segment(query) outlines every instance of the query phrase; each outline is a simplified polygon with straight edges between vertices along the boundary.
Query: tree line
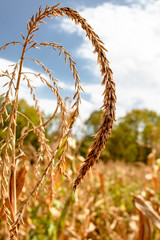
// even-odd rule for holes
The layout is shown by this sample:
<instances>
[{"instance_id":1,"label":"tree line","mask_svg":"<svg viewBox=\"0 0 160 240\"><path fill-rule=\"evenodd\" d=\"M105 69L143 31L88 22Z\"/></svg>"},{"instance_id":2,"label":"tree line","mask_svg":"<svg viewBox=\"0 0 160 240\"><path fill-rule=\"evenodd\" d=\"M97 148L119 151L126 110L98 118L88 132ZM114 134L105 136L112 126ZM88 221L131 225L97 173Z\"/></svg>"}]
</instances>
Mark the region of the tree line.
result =
<instances>
[{"instance_id":1,"label":"tree line","mask_svg":"<svg viewBox=\"0 0 160 240\"><path fill-rule=\"evenodd\" d=\"M160 157L160 115L153 111L146 109L141 110L135 109L126 114L125 116L118 119L113 126L112 133L106 145L106 148L102 151L101 155L101 159L106 162L111 159L114 160L124 160L128 162L133 162L137 161L146 162L147 160L147 156L153 148L155 149L158 157ZM87 150L93 140L94 135L98 130L100 126L100 120L102 115L102 111L94 111L90 116L84 123L85 133L83 140L80 145L78 152L81 155L85 157L87 153ZM35 108L28 105L24 99L20 100L18 105L19 111L25 114L34 124L38 125L38 119ZM56 140L58 133L54 129L54 125L59 124L59 117L58 114L53 123L49 125L47 129L46 134L49 138L52 144ZM22 115L18 115L17 122L17 127L16 138L19 138L26 125L26 119ZM24 140L25 144L31 143L37 150L39 146L38 138L32 131ZM5 138L6 132L2 131L2 126L0 126L0 141ZM11 105L9 105L7 110L11 113ZM0 98L0 105L4 101ZM78 139L77 142L78 145Z\"/></svg>"},{"instance_id":2,"label":"tree line","mask_svg":"<svg viewBox=\"0 0 160 240\"><path fill-rule=\"evenodd\" d=\"M145 162L147 161L147 157L151 150L155 148L158 158L160 155L160 116L156 112L145 109L140 110L138 109L134 109L126 114L124 117L119 118L113 126L112 133L106 145L106 147L101 154L101 158L105 161L109 159L116 160L124 160L130 162L140 161ZM86 136L83 142L80 150L83 156L85 152L89 143L92 139L91 135L95 134L100 125L100 119L103 111L94 111L86 122Z\"/></svg>"}]
</instances>

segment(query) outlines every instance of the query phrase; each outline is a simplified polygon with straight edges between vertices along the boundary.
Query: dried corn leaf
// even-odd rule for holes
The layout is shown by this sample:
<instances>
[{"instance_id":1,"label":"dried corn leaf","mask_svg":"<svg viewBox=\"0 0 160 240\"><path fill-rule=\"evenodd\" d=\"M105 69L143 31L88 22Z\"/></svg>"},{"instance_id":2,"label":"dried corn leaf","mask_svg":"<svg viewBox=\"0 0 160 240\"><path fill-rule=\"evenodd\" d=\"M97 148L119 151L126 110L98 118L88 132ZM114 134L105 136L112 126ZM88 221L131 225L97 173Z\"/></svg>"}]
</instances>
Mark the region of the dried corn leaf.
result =
<instances>
[{"instance_id":1,"label":"dried corn leaf","mask_svg":"<svg viewBox=\"0 0 160 240\"><path fill-rule=\"evenodd\" d=\"M18 199L24 185L25 180L25 176L27 171L25 167L26 166L22 166L17 173L16 178L16 193L17 199Z\"/></svg>"},{"instance_id":2,"label":"dried corn leaf","mask_svg":"<svg viewBox=\"0 0 160 240\"><path fill-rule=\"evenodd\" d=\"M0 221L1 221L5 220L6 216L5 213L6 209L5 211L6 207L8 212L9 209L9 213L10 211L12 222L13 220L13 214L9 199L7 196L5 199L5 203L4 204L0 209Z\"/></svg>"},{"instance_id":3,"label":"dried corn leaf","mask_svg":"<svg viewBox=\"0 0 160 240\"><path fill-rule=\"evenodd\" d=\"M137 209L145 216L152 221L152 222L160 231L160 217L148 202L140 195L137 196L133 195L134 200L134 204Z\"/></svg>"},{"instance_id":4,"label":"dried corn leaf","mask_svg":"<svg viewBox=\"0 0 160 240\"><path fill-rule=\"evenodd\" d=\"M152 240L153 238L153 228L151 224L151 221L139 211L139 227L138 240Z\"/></svg>"},{"instance_id":5,"label":"dried corn leaf","mask_svg":"<svg viewBox=\"0 0 160 240\"><path fill-rule=\"evenodd\" d=\"M15 198L15 190L16 192L14 185L15 173L12 168L11 171L9 183L9 198L11 206L12 212L13 210L14 217L15 219L15 207L16 209L15 205L16 207Z\"/></svg>"}]
</instances>

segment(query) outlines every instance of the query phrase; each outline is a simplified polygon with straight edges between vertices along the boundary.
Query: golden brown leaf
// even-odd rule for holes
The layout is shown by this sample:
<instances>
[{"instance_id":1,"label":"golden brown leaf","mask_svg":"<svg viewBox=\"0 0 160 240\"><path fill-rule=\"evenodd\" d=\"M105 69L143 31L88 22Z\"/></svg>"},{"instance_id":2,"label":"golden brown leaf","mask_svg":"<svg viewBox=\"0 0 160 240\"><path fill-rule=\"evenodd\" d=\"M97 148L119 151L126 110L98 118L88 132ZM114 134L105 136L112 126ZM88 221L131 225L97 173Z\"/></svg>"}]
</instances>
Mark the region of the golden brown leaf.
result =
<instances>
[{"instance_id":1,"label":"golden brown leaf","mask_svg":"<svg viewBox=\"0 0 160 240\"><path fill-rule=\"evenodd\" d=\"M22 166L17 173L16 178L16 193L17 199L18 199L21 192L23 188L25 180L25 176L27 171L25 167L26 166Z\"/></svg>"},{"instance_id":2,"label":"golden brown leaf","mask_svg":"<svg viewBox=\"0 0 160 240\"><path fill-rule=\"evenodd\" d=\"M137 209L145 216L152 221L152 222L160 231L160 217L156 212L148 201L147 201L140 195L137 196L133 195L134 200L134 204Z\"/></svg>"}]
</instances>

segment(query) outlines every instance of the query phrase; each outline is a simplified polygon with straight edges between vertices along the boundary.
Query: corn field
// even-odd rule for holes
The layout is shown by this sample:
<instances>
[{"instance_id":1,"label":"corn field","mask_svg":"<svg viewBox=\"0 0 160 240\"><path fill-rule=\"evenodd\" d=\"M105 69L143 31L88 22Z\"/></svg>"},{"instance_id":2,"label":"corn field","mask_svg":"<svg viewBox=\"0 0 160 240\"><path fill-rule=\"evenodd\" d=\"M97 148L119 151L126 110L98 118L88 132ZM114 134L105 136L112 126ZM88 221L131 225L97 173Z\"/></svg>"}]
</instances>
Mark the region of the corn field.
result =
<instances>
[{"instance_id":1,"label":"corn field","mask_svg":"<svg viewBox=\"0 0 160 240\"><path fill-rule=\"evenodd\" d=\"M21 50L21 55L15 64L11 66L6 66L6 70L0 70L0 78L4 83L1 96L3 100L0 108L0 120L5 136L0 143L0 176L1 184L0 213L0 239L108 239L135 239L142 240L160 239L159 194L159 162L156 158L154 150L148 158L150 160L148 166L134 165L134 166L110 162L106 165L102 163L95 164L99 159L101 151L103 150L110 135L115 117L115 108L116 100L115 85L112 71L109 66L109 62L106 56L106 49L103 43L84 18L76 11L67 7L62 7L58 5L44 8L40 7L37 13L31 17L27 24L27 33L25 37L21 32L22 41L12 41L0 47L0 51L7 51L8 45L18 45ZM70 53L58 43L52 42L37 42L35 38L38 31L47 18L56 18L59 17L68 17L76 24L80 25L93 45L102 78L102 84L104 88L102 109L103 113L99 130L96 134L85 159L74 153L73 147L70 143L73 127L79 114L79 107L83 90L76 65ZM67 108L66 102L60 94L59 82L54 76L53 72L41 61L32 55L32 50L44 48L59 52L59 57L63 57L65 63L69 65L75 85L75 91L72 101L71 110ZM39 104L32 81L33 77L47 86L56 98L57 104L51 116L46 121L40 109ZM33 99L38 121L37 125L18 108L19 96L22 81L26 83L27 88ZM45 134L47 125L55 118L59 112L59 134L53 148ZM38 138L39 148L34 150L31 146L26 150L24 141L31 132ZM40 73L24 72L25 61L30 61L40 67ZM17 139L17 116L24 118L27 123L21 132L21 136ZM34 164L29 160L31 153L35 155Z\"/></svg>"}]
</instances>

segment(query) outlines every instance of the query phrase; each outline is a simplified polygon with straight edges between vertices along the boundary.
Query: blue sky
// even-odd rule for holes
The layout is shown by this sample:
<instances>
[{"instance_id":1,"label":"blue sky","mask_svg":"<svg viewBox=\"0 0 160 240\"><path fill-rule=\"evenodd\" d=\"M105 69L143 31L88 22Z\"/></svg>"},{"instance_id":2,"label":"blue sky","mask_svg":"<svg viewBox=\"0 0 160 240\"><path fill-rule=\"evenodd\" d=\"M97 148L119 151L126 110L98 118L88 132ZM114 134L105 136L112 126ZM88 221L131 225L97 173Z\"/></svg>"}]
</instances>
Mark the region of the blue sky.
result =
<instances>
[{"instance_id":1,"label":"blue sky","mask_svg":"<svg viewBox=\"0 0 160 240\"><path fill-rule=\"evenodd\" d=\"M108 50L107 56L114 74L114 78L116 83L117 101L117 118L134 108L146 108L160 112L160 49L159 45L160 41L160 0L83 0L76 1L74 0L61 0L61 6L67 6L79 11L81 15L85 18L104 42L105 46ZM80 77L83 83L83 87L86 93L82 95L81 117L85 120L92 111L99 108L102 104L102 96L103 89L100 85L102 79L100 75L99 69L96 65L96 57L92 52L91 44L86 38L84 33L79 27L75 27L73 23L66 18L59 18L57 19L47 20L47 25L41 25L41 28L36 37L38 41L56 42L61 44L71 53L73 58L76 62ZM11 1L9 0L1 1L0 16L0 46L10 41L21 40L21 32L26 35L26 24L32 15L36 13L41 4L44 8L46 4L51 6L56 4L60 1L34 0L26 0L28 1L17 0ZM74 93L74 82L68 66L65 65L63 57L59 59L57 53L41 50L37 50L31 53L35 58L39 58L43 62L54 72L54 76L62 82L63 89L62 94L64 98L67 96L72 97ZM35 82L35 86L37 86L37 95L40 99L40 103L42 110L50 114L56 102L50 91L39 83ZM0 51L0 65L2 69L7 68L7 65L18 60L22 51L16 47L10 47L5 51ZM20 97L25 98L29 103L33 103L25 86L22 85L21 93ZM27 60L24 66L36 72L40 69L32 63ZM1 78L0 87L0 93L3 92Z\"/></svg>"}]
</instances>

